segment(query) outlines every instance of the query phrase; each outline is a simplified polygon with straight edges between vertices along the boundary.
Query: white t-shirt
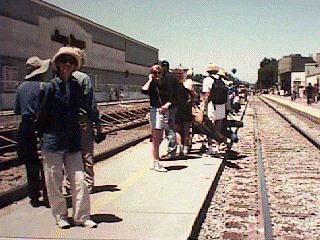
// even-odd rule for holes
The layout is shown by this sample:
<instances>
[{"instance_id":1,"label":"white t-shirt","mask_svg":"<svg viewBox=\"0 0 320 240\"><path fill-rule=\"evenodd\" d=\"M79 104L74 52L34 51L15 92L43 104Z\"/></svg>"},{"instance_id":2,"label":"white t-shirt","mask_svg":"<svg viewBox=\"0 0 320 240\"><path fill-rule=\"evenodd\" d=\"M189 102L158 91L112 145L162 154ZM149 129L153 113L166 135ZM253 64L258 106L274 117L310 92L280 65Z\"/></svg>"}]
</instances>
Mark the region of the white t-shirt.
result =
<instances>
[{"instance_id":1,"label":"white t-shirt","mask_svg":"<svg viewBox=\"0 0 320 240\"><path fill-rule=\"evenodd\" d=\"M224 119L226 116L226 104L215 104L215 107L211 101L208 104L207 114L209 119L209 120L213 121L221 119ZM202 88L202 92L207 93L211 91L212 85L214 81L213 77L214 78L216 78L213 74L212 77L206 76L208 77L204 78Z\"/></svg>"}]
</instances>

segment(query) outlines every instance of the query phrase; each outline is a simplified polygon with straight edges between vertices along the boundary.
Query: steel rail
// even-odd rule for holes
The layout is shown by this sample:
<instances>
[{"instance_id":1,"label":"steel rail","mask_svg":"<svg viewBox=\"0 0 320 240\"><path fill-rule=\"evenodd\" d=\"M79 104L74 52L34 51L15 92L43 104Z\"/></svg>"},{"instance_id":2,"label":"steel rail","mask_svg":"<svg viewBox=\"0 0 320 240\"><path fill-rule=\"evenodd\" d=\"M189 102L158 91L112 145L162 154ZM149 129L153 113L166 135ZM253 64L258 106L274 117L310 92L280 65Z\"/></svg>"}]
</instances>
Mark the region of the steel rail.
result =
<instances>
[{"instance_id":1,"label":"steel rail","mask_svg":"<svg viewBox=\"0 0 320 240\"><path fill-rule=\"evenodd\" d=\"M258 186L261 204L263 220L264 232L264 239L267 240L272 240L273 238L273 232L271 219L270 212L270 205L268 199L268 193L266 184L266 180L263 162L263 157L261 143L259 133L259 129L257 113L256 107L254 105L253 109L254 109L255 131L256 152L257 156L258 176Z\"/></svg>"},{"instance_id":2,"label":"steel rail","mask_svg":"<svg viewBox=\"0 0 320 240\"><path fill-rule=\"evenodd\" d=\"M287 117L282 113L279 111L264 99L260 97L259 97L263 102L277 113L290 124L290 126L294 128L296 130L301 134L310 142L316 147L319 149L320 149L320 141L303 129L296 124L294 123ZM292 108L287 107L287 109L289 109L292 111L294 111L290 109ZM283 105L282 105L282 106L286 107ZM272 101L271 99L270 101ZM303 114L302 116L304 116Z\"/></svg>"}]
</instances>

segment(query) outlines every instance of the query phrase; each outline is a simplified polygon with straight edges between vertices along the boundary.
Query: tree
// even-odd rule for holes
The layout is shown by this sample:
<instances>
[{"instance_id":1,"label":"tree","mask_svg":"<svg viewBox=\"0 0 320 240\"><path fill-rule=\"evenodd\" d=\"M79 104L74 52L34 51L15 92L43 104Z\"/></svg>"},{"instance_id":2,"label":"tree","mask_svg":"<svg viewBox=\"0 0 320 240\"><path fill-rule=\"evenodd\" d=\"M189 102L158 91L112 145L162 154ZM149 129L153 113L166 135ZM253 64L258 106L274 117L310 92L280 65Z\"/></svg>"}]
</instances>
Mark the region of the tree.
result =
<instances>
[{"instance_id":1,"label":"tree","mask_svg":"<svg viewBox=\"0 0 320 240\"><path fill-rule=\"evenodd\" d=\"M258 88L262 89L263 88L270 88L276 85L278 80L277 78L278 70L278 63L276 59L272 58L269 59L265 57L260 63L260 67L258 70L258 79L256 84Z\"/></svg>"}]
</instances>

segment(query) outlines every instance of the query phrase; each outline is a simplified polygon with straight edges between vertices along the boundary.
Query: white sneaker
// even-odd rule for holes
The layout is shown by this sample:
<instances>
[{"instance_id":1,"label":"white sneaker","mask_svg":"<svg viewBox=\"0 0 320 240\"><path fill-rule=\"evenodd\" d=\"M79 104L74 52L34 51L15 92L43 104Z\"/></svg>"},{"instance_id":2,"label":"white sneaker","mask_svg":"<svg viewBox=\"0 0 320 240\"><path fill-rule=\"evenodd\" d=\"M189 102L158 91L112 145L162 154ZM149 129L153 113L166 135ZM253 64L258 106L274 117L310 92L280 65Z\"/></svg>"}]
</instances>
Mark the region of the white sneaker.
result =
<instances>
[{"instance_id":1,"label":"white sneaker","mask_svg":"<svg viewBox=\"0 0 320 240\"><path fill-rule=\"evenodd\" d=\"M189 150L189 147L188 146L184 146L183 149L183 153L184 155L188 154Z\"/></svg>"},{"instance_id":2,"label":"white sneaker","mask_svg":"<svg viewBox=\"0 0 320 240\"><path fill-rule=\"evenodd\" d=\"M61 219L57 221L56 224L57 224L59 228L63 229L67 229L70 228L70 224L68 220L66 219Z\"/></svg>"},{"instance_id":3,"label":"white sneaker","mask_svg":"<svg viewBox=\"0 0 320 240\"><path fill-rule=\"evenodd\" d=\"M97 223L96 223L93 221L89 219L88 220L82 221L74 221L74 225L76 226L80 226L88 228L95 228L97 227Z\"/></svg>"},{"instance_id":4,"label":"white sneaker","mask_svg":"<svg viewBox=\"0 0 320 240\"><path fill-rule=\"evenodd\" d=\"M159 162L156 166L155 164L154 170L160 172L167 172L167 169L163 167Z\"/></svg>"},{"instance_id":5,"label":"white sneaker","mask_svg":"<svg viewBox=\"0 0 320 240\"><path fill-rule=\"evenodd\" d=\"M159 164L158 160L153 160L153 162L150 168L150 170L155 170L156 166Z\"/></svg>"},{"instance_id":6,"label":"white sneaker","mask_svg":"<svg viewBox=\"0 0 320 240\"><path fill-rule=\"evenodd\" d=\"M207 151L201 156L207 157L217 154L217 151L212 148L208 148Z\"/></svg>"}]
</instances>

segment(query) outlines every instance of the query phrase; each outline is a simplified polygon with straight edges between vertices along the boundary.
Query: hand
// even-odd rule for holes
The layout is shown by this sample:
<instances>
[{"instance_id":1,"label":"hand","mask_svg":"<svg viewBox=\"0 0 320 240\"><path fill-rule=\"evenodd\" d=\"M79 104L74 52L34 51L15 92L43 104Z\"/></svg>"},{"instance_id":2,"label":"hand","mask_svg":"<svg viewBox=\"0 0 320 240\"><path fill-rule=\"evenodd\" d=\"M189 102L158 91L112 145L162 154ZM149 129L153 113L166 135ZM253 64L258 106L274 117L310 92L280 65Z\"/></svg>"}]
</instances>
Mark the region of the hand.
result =
<instances>
[{"instance_id":1,"label":"hand","mask_svg":"<svg viewBox=\"0 0 320 240\"><path fill-rule=\"evenodd\" d=\"M149 74L148 76L148 80L151 81L153 80L154 76L154 74Z\"/></svg>"},{"instance_id":2,"label":"hand","mask_svg":"<svg viewBox=\"0 0 320 240\"><path fill-rule=\"evenodd\" d=\"M161 107L162 110L168 110L171 104L172 103L168 102L162 106Z\"/></svg>"}]
</instances>

